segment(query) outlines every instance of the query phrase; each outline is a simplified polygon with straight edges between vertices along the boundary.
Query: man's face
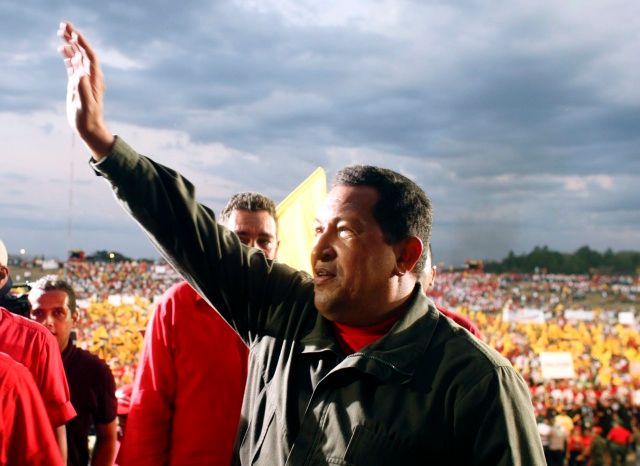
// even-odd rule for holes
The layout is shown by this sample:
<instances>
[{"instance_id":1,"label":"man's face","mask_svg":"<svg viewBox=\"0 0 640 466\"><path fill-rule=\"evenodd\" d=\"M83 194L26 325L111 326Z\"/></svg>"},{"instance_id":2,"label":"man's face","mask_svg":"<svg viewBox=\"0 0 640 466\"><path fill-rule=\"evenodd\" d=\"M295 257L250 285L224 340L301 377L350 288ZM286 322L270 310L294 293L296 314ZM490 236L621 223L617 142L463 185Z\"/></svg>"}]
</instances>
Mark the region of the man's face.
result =
<instances>
[{"instance_id":1,"label":"man's face","mask_svg":"<svg viewBox=\"0 0 640 466\"><path fill-rule=\"evenodd\" d=\"M29 294L29 300L31 304L31 318L36 321L44 325L55 336L62 352L68 346L70 332L77 319L77 313L72 314L68 306L68 296L66 292L61 290L40 291L36 290Z\"/></svg>"},{"instance_id":2,"label":"man's face","mask_svg":"<svg viewBox=\"0 0 640 466\"><path fill-rule=\"evenodd\" d=\"M263 251L267 259L275 260L279 243L277 239L277 229L275 220L268 212L263 210L255 212L237 209L232 211L226 223L227 228L236 233L243 244L257 248Z\"/></svg>"},{"instance_id":3,"label":"man's face","mask_svg":"<svg viewBox=\"0 0 640 466\"><path fill-rule=\"evenodd\" d=\"M396 253L393 246L385 243L383 232L373 215L373 209L380 195L374 188L365 186L336 186L329 193L316 221L316 238L311 257L314 277L315 299L315 306L322 315L329 320L356 326L368 325L379 322L382 315L399 305L395 300L392 279L395 273Z\"/></svg>"}]
</instances>

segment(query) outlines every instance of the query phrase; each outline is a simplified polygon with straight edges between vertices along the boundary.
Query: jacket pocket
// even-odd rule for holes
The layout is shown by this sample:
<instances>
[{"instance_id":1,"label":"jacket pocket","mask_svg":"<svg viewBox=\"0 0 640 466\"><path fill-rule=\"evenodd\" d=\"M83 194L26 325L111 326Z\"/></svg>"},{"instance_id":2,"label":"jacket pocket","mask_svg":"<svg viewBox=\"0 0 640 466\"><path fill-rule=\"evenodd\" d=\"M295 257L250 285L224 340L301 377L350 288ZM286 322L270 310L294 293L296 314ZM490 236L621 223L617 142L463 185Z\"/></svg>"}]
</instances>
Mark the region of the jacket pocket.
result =
<instances>
[{"instance_id":1,"label":"jacket pocket","mask_svg":"<svg viewBox=\"0 0 640 466\"><path fill-rule=\"evenodd\" d=\"M361 425L355 427L346 449L344 459L346 464L355 466L364 465L374 465L403 464L402 459L407 452L405 442L386 433L382 427L374 426L370 427Z\"/></svg>"}]
</instances>

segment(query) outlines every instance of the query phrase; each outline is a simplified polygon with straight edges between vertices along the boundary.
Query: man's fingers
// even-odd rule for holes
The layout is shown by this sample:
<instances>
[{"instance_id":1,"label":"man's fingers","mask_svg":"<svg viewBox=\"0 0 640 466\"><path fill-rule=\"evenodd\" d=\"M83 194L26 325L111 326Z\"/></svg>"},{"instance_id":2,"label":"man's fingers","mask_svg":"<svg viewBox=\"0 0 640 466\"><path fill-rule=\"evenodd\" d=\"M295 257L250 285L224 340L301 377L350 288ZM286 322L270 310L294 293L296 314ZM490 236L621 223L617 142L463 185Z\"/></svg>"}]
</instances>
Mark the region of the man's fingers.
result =
<instances>
[{"instance_id":1,"label":"man's fingers","mask_svg":"<svg viewBox=\"0 0 640 466\"><path fill-rule=\"evenodd\" d=\"M86 57L83 57L81 52L77 50L77 48L70 45L65 45L58 49L63 58L63 62L67 71L68 76L76 74L81 74L79 75L87 74L87 68Z\"/></svg>"},{"instance_id":2,"label":"man's fingers","mask_svg":"<svg viewBox=\"0 0 640 466\"><path fill-rule=\"evenodd\" d=\"M78 46L79 48L81 65L85 74L90 75L92 75L91 70L93 63L88 56L88 55L86 51L82 46Z\"/></svg>"},{"instance_id":3,"label":"man's fingers","mask_svg":"<svg viewBox=\"0 0 640 466\"><path fill-rule=\"evenodd\" d=\"M65 58L71 58L71 64L74 68L81 66L85 74L90 75L101 76L98 60L96 55L91 46L84 36L75 29L71 23L67 22L63 22L59 24L58 34L66 43L61 52ZM80 54L78 60L76 54Z\"/></svg>"},{"instance_id":4,"label":"man's fingers","mask_svg":"<svg viewBox=\"0 0 640 466\"><path fill-rule=\"evenodd\" d=\"M58 49L63 56L68 78L68 99L73 103L75 108L80 108L81 103L85 102L89 99L94 100L90 78L92 62L84 46L88 44L69 22L63 22L59 24L58 35L67 43Z\"/></svg>"},{"instance_id":5,"label":"man's fingers","mask_svg":"<svg viewBox=\"0 0 640 466\"><path fill-rule=\"evenodd\" d=\"M58 35L69 43L76 45L82 49L94 67L98 67L98 61L97 56L90 44L80 32L73 27L71 23L64 22L60 24Z\"/></svg>"},{"instance_id":6,"label":"man's fingers","mask_svg":"<svg viewBox=\"0 0 640 466\"><path fill-rule=\"evenodd\" d=\"M80 76L77 88L78 90L78 96L80 100L80 104L85 108L88 108L87 101L95 101L95 97L94 95L89 77L85 75L86 76Z\"/></svg>"},{"instance_id":7,"label":"man's fingers","mask_svg":"<svg viewBox=\"0 0 640 466\"><path fill-rule=\"evenodd\" d=\"M63 45L58 48L59 53L63 56L64 59L70 59L73 55L75 53L73 47L69 45Z\"/></svg>"},{"instance_id":8,"label":"man's fingers","mask_svg":"<svg viewBox=\"0 0 640 466\"><path fill-rule=\"evenodd\" d=\"M56 34L64 40L69 40L70 36L69 25L69 23L64 22L60 22L58 30Z\"/></svg>"},{"instance_id":9,"label":"man's fingers","mask_svg":"<svg viewBox=\"0 0 640 466\"><path fill-rule=\"evenodd\" d=\"M89 43L82 34L76 31L77 36L76 38L77 42L84 52L94 67L98 67L98 60L96 54Z\"/></svg>"}]
</instances>

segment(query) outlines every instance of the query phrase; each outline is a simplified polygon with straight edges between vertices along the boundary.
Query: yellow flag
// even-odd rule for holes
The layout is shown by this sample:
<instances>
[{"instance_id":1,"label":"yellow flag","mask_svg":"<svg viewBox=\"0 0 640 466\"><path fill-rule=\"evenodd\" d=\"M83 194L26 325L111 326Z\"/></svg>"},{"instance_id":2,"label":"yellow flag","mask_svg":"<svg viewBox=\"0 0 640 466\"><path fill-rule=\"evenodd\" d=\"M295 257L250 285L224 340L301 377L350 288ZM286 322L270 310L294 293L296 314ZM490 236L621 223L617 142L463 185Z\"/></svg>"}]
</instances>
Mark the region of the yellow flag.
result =
<instances>
[{"instance_id":1,"label":"yellow flag","mask_svg":"<svg viewBox=\"0 0 640 466\"><path fill-rule=\"evenodd\" d=\"M314 240L314 222L317 210L323 201L326 194L326 175L323 169L319 167L281 202L277 205L276 212L278 223L280 245L278 251L278 261L287 264L293 268L311 273L310 256Z\"/></svg>"}]
</instances>

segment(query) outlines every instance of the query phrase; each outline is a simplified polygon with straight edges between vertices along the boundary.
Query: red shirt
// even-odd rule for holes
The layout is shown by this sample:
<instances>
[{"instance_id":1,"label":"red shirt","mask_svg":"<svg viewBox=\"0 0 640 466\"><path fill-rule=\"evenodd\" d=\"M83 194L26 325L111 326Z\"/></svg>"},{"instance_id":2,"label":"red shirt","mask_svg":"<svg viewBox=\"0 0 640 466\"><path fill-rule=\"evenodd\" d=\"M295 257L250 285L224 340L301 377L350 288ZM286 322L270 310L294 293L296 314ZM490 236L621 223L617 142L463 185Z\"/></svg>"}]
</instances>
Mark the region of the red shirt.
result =
<instances>
[{"instance_id":1,"label":"red shirt","mask_svg":"<svg viewBox=\"0 0 640 466\"><path fill-rule=\"evenodd\" d=\"M64 424L74 417L76 413L70 401L70 394L62 362L60 350L54 336L41 324L13 314L4 308L0 308L0 351L4 352L25 366L31 373L40 392L52 426L57 427Z\"/></svg>"},{"instance_id":2,"label":"red shirt","mask_svg":"<svg viewBox=\"0 0 640 466\"><path fill-rule=\"evenodd\" d=\"M353 327L334 322L334 331L338 341L343 351L348 354L358 351L383 337L399 319L402 314L396 313L386 320L380 323L371 326L361 327ZM478 338L482 340L485 339L477 326L467 318L449 310L436 305L437 310L446 317L448 317Z\"/></svg>"},{"instance_id":3,"label":"red shirt","mask_svg":"<svg viewBox=\"0 0 640 466\"><path fill-rule=\"evenodd\" d=\"M10 466L14 465L27 466L63 466L62 458L52 430L48 421L48 416L41 397L30 373L25 367L15 361L5 353L0 353L0 466Z\"/></svg>"},{"instance_id":4,"label":"red shirt","mask_svg":"<svg viewBox=\"0 0 640 466\"><path fill-rule=\"evenodd\" d=\"M607 439L617 444L622 445L626 445L629 441L632 435L630 431L623 427L618 425L611 428L607 436Z\"/></svg>"},{"instance_id":5,"label":"red shirt","mask_svg":"<svg viewBox=\"0 0 640 466\"><path fill-rule=\"evenodd\" d=\"M581 435L573 435L573 434L569 436L567 443L567 449L570 451L582 451L585 447L585 437Z\"/></svg>"},{"instance_id":6,"label":"red shirt","mask_svg":"<svg viewBox=\"0 0 640 466\"><path fill-rule=\"evenodd\" d=\"M401 317L403 313L396 313L387 319L379 323L370 326L358 327L350 326L333 321L334 326L334 330L337 340L345 354L351 354L358 351L382 338Z\"/></svg>"},{"instance_id":7,"label":"red shirt","mask_svg":"<svg viewBox=\"0 0 640 466\"><path fill-rule=\"evenodd\" d=\"M185 281L170 288L164 295L148 325L132 398L118 464L142 466L201 464L212 465L230 465L240 416L247 373L248 348L231 328Z\"/></svg>"}]
</instances>

